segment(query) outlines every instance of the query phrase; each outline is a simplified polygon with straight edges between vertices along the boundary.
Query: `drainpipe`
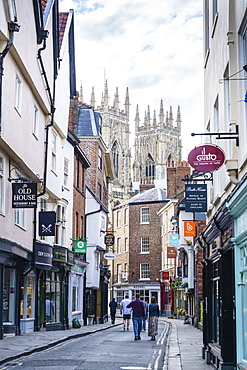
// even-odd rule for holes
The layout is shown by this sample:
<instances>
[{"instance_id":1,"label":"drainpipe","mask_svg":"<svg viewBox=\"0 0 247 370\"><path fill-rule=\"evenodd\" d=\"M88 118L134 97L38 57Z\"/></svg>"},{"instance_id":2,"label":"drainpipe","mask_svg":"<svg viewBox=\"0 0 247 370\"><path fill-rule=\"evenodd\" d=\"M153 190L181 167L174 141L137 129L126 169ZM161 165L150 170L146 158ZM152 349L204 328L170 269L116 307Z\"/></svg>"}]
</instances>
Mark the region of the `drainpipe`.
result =
<instances>
[{"instance_id":1,"label":"drainpipe","mask_svg":"<svg viewBox=\"0 0 247 370\"><path fill-rule=\"evenodd\" d=\"M1 136L2 126L1 121L2 123L2 88L3 70L4 72L3 63L4 59L9 51L11 47L13 44L14 36L14 32L19 32L20 26L16 23L13 22L8 24L9 34L9 41L8 41L6 46L2 53L0 53L0 138Z\"/></svg>"}]
</instances>

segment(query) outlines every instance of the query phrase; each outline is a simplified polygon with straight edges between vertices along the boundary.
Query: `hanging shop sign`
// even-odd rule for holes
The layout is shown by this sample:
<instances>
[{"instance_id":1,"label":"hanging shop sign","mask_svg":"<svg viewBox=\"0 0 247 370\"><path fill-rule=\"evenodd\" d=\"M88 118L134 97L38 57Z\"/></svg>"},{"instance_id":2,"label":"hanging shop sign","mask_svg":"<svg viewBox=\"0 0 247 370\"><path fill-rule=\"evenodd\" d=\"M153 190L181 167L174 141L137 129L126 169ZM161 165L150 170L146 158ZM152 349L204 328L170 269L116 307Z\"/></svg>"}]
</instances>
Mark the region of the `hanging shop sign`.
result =
<instances>
[{"instance_id":1,"label":"hanging shop sign","mask_svg":"<svg viewBox=\"0 0 247 370\"><path fill-rule=\"evenodd\" d=\"M169 271L162 271L161 274L161 278L162 282L167 281L169 281L170 277L169 275Z\"/></svg>"},{"instance_id":2,"label":"hanging shop sign","mask_svg":"<svg viewBox=\"0 0 247 370\"><path fill-rule=\"evenodd\" d=\"M188 212L207 212L207 185L205 184L185 184L185 211Z\"/></svg>"},{"instance_id":3,"label":"hanging shop sign","mask_svg":"<svg viewBox=\"0 0 247 370\"><path fill-rule=\"evenodd\" d=\"M177 253L175 247L167 247L167 258L175 258L177 257Z\"/></svg>"},{"instance_id":4,"label":"hanging shop sign","mask_svg":"<svg viewBox=\"0 0 247 370\"><path fill-rule=\"evenodd\" d=\"M55 232L56 216L56 212L52 211L48 211L46 212L43 211L39 212L39 236L55 236Z\"/></svg>"},{"instance_id":5,"label":"hanging shop sign","mask_svg":"<svg viewBox=\"0 0 247 370\"><path fill-rule=\"evenodd\" d=\"M185 221L184 224L184 236L187 237L195 237L196 235L196 222L192 221Z\"/></svg>"},{"instance_id":6,"label":"hanging shop sign","mask_svg":"<svg viewBox=\"0 0 247 370\"><path fill-rule=\"evenodd\" d=\"M178 245L179 243L179 235L177 234L170 234L169 237L169 244L172 245Z\"/></svg>"},{"instance_id":7,"label":"hanging shop sign","mask_svg":"<svg viewBox=\"0 0 247 370\"><path fill-rule=\"evenodd\" d=\"M104 242L106 246L113 246L114 244L114 235L110 233L109 233L107 234L106 234L104 238Z\"/></svg>"},{"instance_id":8,"label":"hanging shop sign","mask_svg":"<svg viewBox=\"0 0 247 370\"><path fill-rule=\"evenodd\" d=\"M117 257L116 256L114 253L110 252L104 254L104 258L107 260L113 260Z\"/></svg>"},{"instance_id":9,"label":"hanging shop sign","mask_svg":"<svg viewBox=\"0 0 247 370\"><path fill-rule=\"evenodd\" d=\"M74 240L74 252L77 253L86 253L87 245L87 241L85 240Z\"/></svg>"},{"instance_id":10,"label":"hanging shop sign","mask_svg":"<svg viewBox=\"0 0 247 370\"><path fill-rule=\"evenodd\" d=\"M37 241L35 245L35 249L34 258L35 267L40 269L49 270L52 266L53 252L53 248L51 245L47 244Z\"/></svg>"},{"instance_id":11,"label":"hanging shop sign","mask_svg":"<svg viewBox=\"0 0 247 370\"><path fill-rule=\"evenodd\" d=\"M12 208L36 208L37 206L37 183L12 183Z\"/></svg>"},{"instance_id":12,"label":"hanging shop sign","mask_svg":"<svg viewBox=\"0 0 247 370\"><path fill-rule=\"evenodd\" d=\"M224 164L225 160L225 155L222 149L214 145L204 144L206 145L202 145L195 148L189 153L188 158L188 163L196 170L200 172L212 172L217 170Z\"/></svg>"},{"instance_id":13,"label":"hanging shop sign","mask_svg":"<svg viewBox=\"0 0 247 370\"><path fill-rule=\"evenodd\" d=\"M60 264L66 264L67 262L67 248L63 247L64 246L59 246L55 245L53 248L53 262L56 262Z\"/></svg>"}]
</instances>

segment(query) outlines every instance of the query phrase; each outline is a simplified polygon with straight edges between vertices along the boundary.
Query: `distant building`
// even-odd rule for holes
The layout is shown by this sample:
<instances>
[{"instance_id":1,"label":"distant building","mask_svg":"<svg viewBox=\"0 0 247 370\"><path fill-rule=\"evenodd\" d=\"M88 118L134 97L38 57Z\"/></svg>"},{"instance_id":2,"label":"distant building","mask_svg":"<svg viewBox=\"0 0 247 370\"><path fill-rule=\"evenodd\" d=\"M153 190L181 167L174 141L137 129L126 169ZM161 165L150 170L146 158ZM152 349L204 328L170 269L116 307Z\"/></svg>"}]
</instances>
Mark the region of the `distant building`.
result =
<instances>
[{"instance_id":1,"label":"distant building","mask_svg":"<svg viewBox=\"0 0 247 370\"><path fill-rule=\"evenodd\" d=\"M161 267L161 254L160 221L157 212L169 201L166 197L166 192L162 189L153 187L134 196L126 203L115 207L113 211L113 218L115 242L114 251L117 257L113 262L112 272L113 276L112 283L113 293L119 303L123 297L125 293L129 293L130 298L134 298L136 293L140 293L144 298L150 302L152 296L155 296L160 303L160 284L159 280Z\"/></svg>"}]
</instances>

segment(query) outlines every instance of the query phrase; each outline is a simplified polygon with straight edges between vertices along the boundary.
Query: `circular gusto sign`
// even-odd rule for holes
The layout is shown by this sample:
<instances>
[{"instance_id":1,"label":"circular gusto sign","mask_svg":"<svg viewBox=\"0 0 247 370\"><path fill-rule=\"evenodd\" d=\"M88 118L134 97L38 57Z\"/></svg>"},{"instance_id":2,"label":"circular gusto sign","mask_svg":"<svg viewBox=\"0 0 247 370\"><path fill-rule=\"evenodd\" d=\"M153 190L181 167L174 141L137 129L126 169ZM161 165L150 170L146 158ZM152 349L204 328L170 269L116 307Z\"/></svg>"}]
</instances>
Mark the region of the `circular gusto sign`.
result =
<instances>
[{"instance_id":1,"label":"circular gusto sign","mask_svg":"<svg viewBox=\"0 0 247 370\"><path fill-rule=\"evenodd\" d=\"M117 256L113 253L109 252L104 254L104 258L107 260L114 260L116 257Z\"/></svg>"},{"instance_id":2,"label":"circular gusto sign","mask_svg":"<svg viewBox=\"0 0 247 370\"><path fill-rule=\"evenodd\" d=\"M202 145L195 148L189 153L188 158L188 163L196 170L200 172L210 172L218 170L224 163L225 161L225 155L222 149L214 145L210 145L206 144L207 145Z\"/></svg>"}]
</instances>

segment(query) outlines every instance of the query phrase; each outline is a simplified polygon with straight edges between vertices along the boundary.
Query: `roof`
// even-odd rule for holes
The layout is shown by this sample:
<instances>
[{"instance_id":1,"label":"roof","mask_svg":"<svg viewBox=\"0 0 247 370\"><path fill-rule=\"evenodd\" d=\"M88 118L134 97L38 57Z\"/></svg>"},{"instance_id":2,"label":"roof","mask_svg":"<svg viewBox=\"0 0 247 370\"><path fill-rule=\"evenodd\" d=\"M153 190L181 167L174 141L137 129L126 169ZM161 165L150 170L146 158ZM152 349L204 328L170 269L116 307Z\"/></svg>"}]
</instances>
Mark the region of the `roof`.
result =
<instances>
[{"instance_id":1,"label":"roof","mask_svg":"<svg viewBox=\"0 0 247 370\"><path fill-rule=\"evenodd\" d=\"M166 191L161 188L159 188L155 187L137 194L130 199L128 203L131 204L157 202L168 202L169 200L168 198L167 200Z\"/></svg>"},{"instance_id":2,"label":"roof","mask_svg":"<svg viewBox=\"0 0 247 370\"><path fill-rule=\"evenodd\" d=\"M66 26L69 14L68 12L61 12L58 14L59 18L59 50L61 47L62 43Z\"/></svg>"},{"instance_id":3,"label":"roof","mask_svg":"<svg viewBox=\"0 0 247 370\"><path fill-rule=\"evenodd\" d=\"M96 112L91 108L80 108L79 106L78 111L78 121L76 130L76 134L78 137L82 137L88 136L92 137L93 136L100 136L101 132L100 131L100 114Z\"/></svg>"}]
</instances>

